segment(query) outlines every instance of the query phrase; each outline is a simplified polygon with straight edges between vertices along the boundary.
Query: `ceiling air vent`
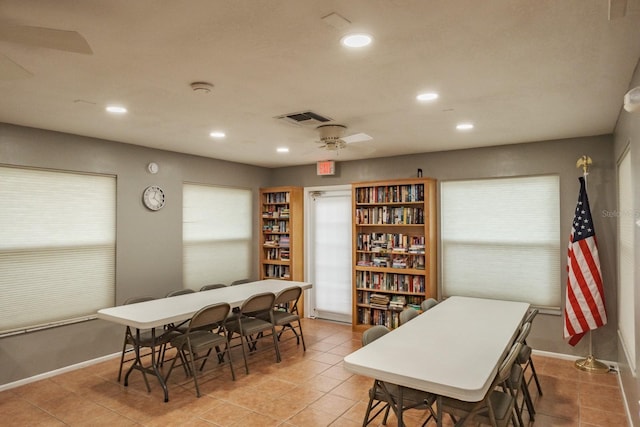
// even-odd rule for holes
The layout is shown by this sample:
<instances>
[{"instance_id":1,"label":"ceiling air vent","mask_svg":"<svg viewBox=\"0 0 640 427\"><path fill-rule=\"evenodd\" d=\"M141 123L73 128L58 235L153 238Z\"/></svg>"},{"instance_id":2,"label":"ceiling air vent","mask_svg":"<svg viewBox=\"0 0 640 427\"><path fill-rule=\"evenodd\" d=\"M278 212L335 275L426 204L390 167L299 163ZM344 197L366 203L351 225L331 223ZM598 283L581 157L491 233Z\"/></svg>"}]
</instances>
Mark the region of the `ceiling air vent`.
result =
<instances>
[{"instance_id":1,"label":"ceiling air vent","mask_svg":"<svg viewBox=\"0 0 640 427\"><path fill-rule=\"evenodd\" d=\"M281 115L276 117L276 119L280 119L300 126L316 128L319 125L332 121L332 119L320 115L316 113L309 111L304 112L299 112Z\"/></svg>"}]
</instances>

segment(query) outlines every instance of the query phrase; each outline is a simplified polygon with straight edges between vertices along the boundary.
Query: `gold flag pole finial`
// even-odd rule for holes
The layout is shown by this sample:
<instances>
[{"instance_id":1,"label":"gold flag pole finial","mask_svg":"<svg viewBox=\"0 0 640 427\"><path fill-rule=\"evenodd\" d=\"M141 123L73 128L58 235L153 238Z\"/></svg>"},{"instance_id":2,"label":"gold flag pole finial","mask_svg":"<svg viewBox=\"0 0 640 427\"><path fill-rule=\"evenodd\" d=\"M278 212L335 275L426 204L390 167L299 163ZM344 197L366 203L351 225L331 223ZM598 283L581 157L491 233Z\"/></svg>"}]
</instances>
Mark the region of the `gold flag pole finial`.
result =
<instances>
[{"instance_id":1,"label":"gold flag pole finial","mask_svg":"<svg viewBox=\"0 0 640 427\"><path fill-rule=\"evenodd\" d=\"M592 163L592 159L588 156L584 155L578 159L576 163L576 167L578 168L582 167L583 171L583 175L586 177L587 176L589 172L588 171L589 168Z\"/></svg>"}]
</instances>

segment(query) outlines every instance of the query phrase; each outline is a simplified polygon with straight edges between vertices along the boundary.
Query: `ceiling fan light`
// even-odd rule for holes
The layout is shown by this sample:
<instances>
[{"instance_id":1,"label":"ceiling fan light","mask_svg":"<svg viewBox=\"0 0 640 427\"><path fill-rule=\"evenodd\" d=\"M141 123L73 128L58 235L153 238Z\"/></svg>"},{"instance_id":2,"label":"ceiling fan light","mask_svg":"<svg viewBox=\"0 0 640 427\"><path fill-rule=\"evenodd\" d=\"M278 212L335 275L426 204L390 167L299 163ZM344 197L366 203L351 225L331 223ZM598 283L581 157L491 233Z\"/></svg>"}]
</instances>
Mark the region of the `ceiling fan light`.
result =
<instances>
[{"instance_id":1,"label":"ceiling fan light","mask_svg":"<svg viewBox=\"0 0 640 427\"><path fill-rule=\"evenodd\" d=\"M351 48L359 48L367 46L372 43L372 36L362 33L357 34L351 34L344 36L341 40L342 45Z\"/></svg>"}]
</instances>

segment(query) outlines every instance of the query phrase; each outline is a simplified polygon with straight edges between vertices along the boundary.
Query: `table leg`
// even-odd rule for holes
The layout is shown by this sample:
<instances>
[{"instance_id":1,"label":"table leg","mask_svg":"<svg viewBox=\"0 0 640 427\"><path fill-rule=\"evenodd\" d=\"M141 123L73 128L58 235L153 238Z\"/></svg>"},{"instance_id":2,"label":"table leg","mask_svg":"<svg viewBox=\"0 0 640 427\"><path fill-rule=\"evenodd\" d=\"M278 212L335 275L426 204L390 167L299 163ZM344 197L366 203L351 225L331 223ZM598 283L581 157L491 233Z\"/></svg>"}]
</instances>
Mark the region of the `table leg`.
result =
<instances>
[{"instance_id":1,"label":"table leg","mask_svg":"<svg viewBox=\"0 0 640 427\"><path fill-rule=\"evenodd\" d=\"M437 409L437 417L436 421L437 423L437 427L442 427L443 418L442 403L442 396L438 395L436 399Z\"/></svg>"},{"instance_id":2,"label":"table leg","mask_svg":"<svg viewBox=\"0 0 640 427\"><path fill-rule=\"evenodd\" d=\"M164 402L169 402L168 392L168 388L164 379L158 368L156 359L155 354L156 340L155 331L155 327L152 330L152 347L151 352L152 364L152 368L159 382L163 389L164 393Z\"/></svg>"},{"instance_id":3,"label":"table leg","mask_svg":"<svg viewBox=\"0 0 640 427\"><path fill-rule=\"evenodd\" d=\"M169 402L168 392L168 388L164 379L158 368L155 350L156 346L156 340L155 327L152 330L152 338L150 352L151 350L151 368L148 368L143 365L140 356L140 330L136 328L136 336L134 348L135 354L135 361L128 370L125 376L124 385L128 387L128 377L134 369L141 371L148 391L149 393L151 391L146 374L148 372L153 373L157 378L164 392L164 402Z\"/></svg>"}]
</instances>

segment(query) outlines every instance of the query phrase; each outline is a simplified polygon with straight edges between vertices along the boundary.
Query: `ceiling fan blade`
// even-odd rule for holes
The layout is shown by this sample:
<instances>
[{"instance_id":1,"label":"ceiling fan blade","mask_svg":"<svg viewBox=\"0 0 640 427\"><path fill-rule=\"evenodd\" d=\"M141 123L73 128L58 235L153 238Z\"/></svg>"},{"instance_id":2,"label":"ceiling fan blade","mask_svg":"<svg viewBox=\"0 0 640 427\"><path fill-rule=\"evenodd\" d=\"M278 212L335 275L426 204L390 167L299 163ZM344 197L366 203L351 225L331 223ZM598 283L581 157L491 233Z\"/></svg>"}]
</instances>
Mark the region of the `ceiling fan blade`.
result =
<instances>
[{"instance_id":1,"label":"ceiling fan blade","mask_svg":"<svg viewBox=\"0 0 640 427\"><path fill-rule=\"evenodd\" d=\"M357 133L352 135L351 135L341 138L344 142L348 144L357 142L361 142L368 141L373 139L374 138L364 133Z\"/></svg>"},{"instance_id":2,"label":"ceiling fan blade","mask_svg":"<svg viewBox=\"0 0 640 427\"><path fill-rule=\"evenodd\" d=\"M31 26L11 25L3 24L0 28L0 40L21 44L83 54L93 54L92 50L85 38L78 32Z\"/></svg>"},{"instance_id":3,"label":"ceiling fan blade","mask_svg":"<svg viewBox=\"0 0 640 427\"><path fill-rule=\"evenodd\" d=\"M0 80L14 80L28 78L33 76L33 74L6 56L0 53Z\"/></svg>"}]
</instances>

